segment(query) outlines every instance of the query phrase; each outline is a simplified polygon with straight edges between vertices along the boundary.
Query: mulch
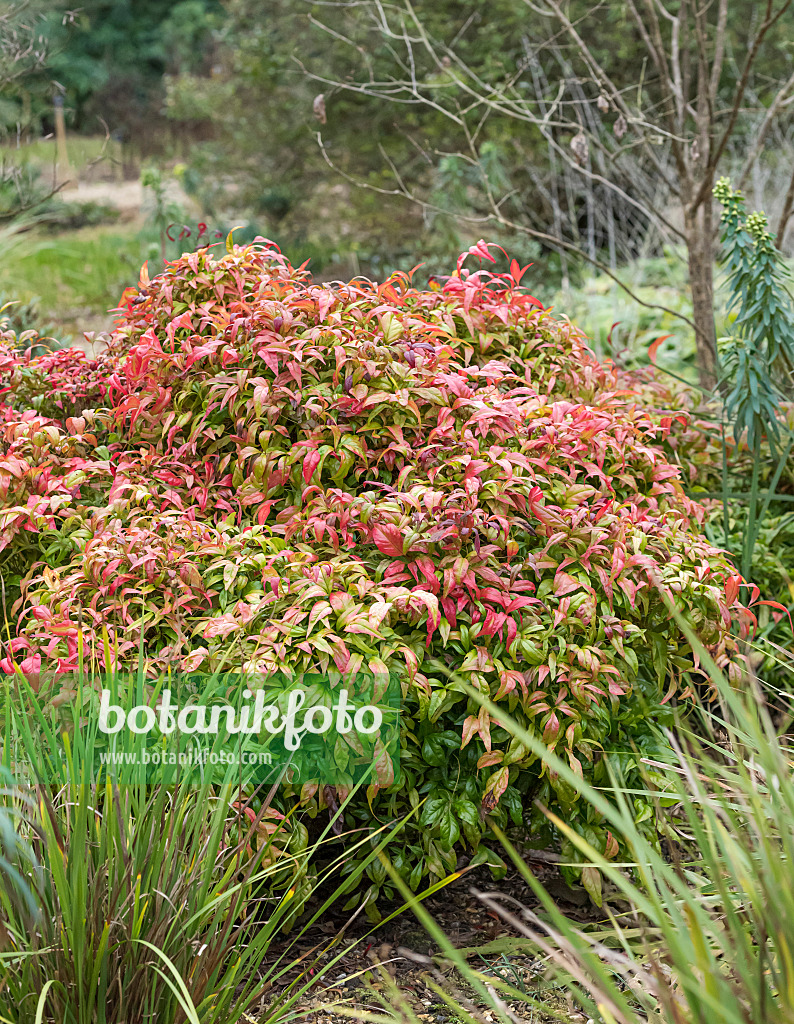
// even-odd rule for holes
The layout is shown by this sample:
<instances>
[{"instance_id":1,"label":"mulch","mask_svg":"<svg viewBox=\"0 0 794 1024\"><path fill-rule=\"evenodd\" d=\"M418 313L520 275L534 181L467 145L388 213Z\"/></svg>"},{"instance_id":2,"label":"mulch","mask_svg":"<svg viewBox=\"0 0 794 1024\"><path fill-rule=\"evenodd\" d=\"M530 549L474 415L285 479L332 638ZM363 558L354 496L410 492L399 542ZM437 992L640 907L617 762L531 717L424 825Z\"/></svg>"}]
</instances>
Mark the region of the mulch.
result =
<instances>
[{"instance_id":1,"label":"mulch","mask_svg":"<svg viewBox=\"0 0 794 1024\"><path fill-rule=\"evenodd\" d=\"M260 1011L246 1018L256 1024L273 1016L281 997L300 974L317 975L317 982L304 994L295 1012L312 1024L347 1024L356 1012L394 1015L397 1020L415 1018L435 1024L459 1024L457 1019L433 986L449 989L468 1002L468 1011L485 1024L495 1019L491 1010L479 1003L414 915L408 911L375 927L361 914L351 922L350 915L332 908L296 940L287 935L282 942L274 944L263 970L267 973L280 961L290 963L290 969L265 995ZM472 890L504 894L536 911L538 902L520 875L512 870L496 883L487 868L475 868L424 901L425 907L452 943L478 971L503 980L531 998L542 1001L555 1016L545 1016L521 1000L506 1002L515 1020L541 1024L562 1019L585 1024L586 1017L575 1010L568 994L546 978L546 962L526 950L529 943L479 900ZM530 867L569 918L592 921L597 913L582 888L569 888L547 855L529 853Z\"/></svg>"}]
</instances>

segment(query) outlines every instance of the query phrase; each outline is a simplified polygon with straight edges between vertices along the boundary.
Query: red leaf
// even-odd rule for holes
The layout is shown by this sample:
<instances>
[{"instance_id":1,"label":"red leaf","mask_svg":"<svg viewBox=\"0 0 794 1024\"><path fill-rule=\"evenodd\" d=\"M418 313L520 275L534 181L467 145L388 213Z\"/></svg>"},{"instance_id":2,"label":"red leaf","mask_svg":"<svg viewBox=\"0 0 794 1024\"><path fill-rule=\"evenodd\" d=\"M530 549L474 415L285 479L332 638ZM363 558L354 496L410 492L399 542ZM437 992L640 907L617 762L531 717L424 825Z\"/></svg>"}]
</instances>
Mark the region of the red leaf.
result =
<instances>
[{"instance_id":1,"label":"red leaf","mask_svg":"<svg viewBox=\"0 0 794 1024\"><path fill-rule=\"evenodd\" d=\"M375 525L373 532L373 538L374 542L380 551L385 554L394 557L402 556L403 552L404 538L402 533L396 525L393 524Z\"/></svg>"},{"instance_id":2,"label":"red leaf","mask_svg":"<svg viewBox=\"0 0 794 1024\"><path fill-rule=\"evenodd\" d=\"M765 605L779 610L781 619L785 615L787 616L791 628L794 630L794 623L787 608L781 603L769 600L762 600L757 603ZM779 621L780 619L775 620Z\"/></svg>"},{"instance_id":3,"label":"red leaf","mask_svg":"<svg viewBox=\"0 0 794 1024\"><path fill-rule=\"evenodd\" d=\"M738 595L740 586L742 582L742 578L738 574L732 576L726 581L725 588L725 599L728 607L732 606Z\"/></svg>"},{"instance_id":4,"label":"red leaf","mask_svg":"<svg viewBox=\"0 0 794 1024\"><path fill-rule=\"evenodd\" d=\"M308 453L304 461L302 474L303 476L304 482L308 484L317 466L321 460L322 456L319 451L315 450Z\"/></svg>"}]
</instances>

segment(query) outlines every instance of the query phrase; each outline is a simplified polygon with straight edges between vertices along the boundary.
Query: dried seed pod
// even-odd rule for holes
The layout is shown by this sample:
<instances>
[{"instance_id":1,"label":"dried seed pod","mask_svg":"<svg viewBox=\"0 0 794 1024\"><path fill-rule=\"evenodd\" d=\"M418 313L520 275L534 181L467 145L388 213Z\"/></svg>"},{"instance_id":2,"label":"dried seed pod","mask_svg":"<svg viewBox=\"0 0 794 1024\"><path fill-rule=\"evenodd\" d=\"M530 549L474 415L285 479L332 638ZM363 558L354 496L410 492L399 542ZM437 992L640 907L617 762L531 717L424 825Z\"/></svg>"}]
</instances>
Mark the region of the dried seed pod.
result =
<instances>
[{"instance_id":1,"label":"dried seed pod","mask_svg":"<svg viewBox=\"0 0 794 1024\"><path fill-rule=\"evenodd\" d=\"M589 155L589 146L584 132L580 129L578 133L571 140L570 146L577 164L583 166L587 163Z\"/></svg>"},{"instance_id":2,"label":"dried seed pod","mask_svg":"<svg viewBox=\"0 0 794 1024\"><path fill-rule=\"evenodd\" d=\"M597 104L598 108L601 113L607 113L609 109L609 101L605 94L601 93L597 100Z\"/></svg>"},{"instance_id":3,"label":"dried seed pod","mask_svg":"<svg viewBox=\"0 0 794 1024\"><path fill-rule=\"evenodd\" d=\"M315 118L319 121L320 124L325 124L327 121L324 94L320 93L314 98L313 105L313 110Z\"/></svg>"},{"instance_id":4,"label":"dried seed pod","mask_svg":"<svg viewBox=\"0 0 794 1024\"><path fill-rule=\"evenodd\" d=\"M613 132L616 138L620 140L626 133L628 126L625 117L621 114L617 119L613 127Z\"/></svg>"}]
</instances>

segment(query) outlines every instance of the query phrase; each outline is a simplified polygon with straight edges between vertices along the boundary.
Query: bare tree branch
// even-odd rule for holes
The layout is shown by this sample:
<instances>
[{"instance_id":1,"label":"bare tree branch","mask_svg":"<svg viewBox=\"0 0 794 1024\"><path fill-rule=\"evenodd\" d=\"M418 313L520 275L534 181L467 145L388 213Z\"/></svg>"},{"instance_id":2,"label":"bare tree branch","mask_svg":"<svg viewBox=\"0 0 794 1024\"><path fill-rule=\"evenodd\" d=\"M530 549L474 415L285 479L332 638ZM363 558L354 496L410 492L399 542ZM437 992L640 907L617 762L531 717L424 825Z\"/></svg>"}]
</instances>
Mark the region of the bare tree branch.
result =
<instances>
[{"instance_id":1,"label":"bare tree branch","mask_svg":"<svg viewBox=\"0 0 794 1024\"><path fill-rule=\"evenodd\" d=\"M694 210L710 195L714 172L736 126L752 70L764 39L769 31L791 6L793 0L785 0L776 14L772 14L773 0L767 0L764 20L754 38L747 56L740 80L736 88L734 101L730 111L728 123L714 151L710 156L708 167L713 175L705 177L691 202Z\"/></svg>"},{"instance_id":2,"label":"bare tree branch","mask_svg":"<svg viewBox=\"0 0 794 1024\"><path fill-rule=\"evenodd\" d=\"M737 188L742 189L745 185L750 172L762 149L769 131L774 123L781 108L786 104L788 95L794 88L794 73L793 73L778 92L769 107L753 144L747 156L738 180Z\"/></svg>"},{"instance_id":3,"label":"bare tree branch","mask_svg":"<svg viewBox=\"0 0 794 1024\"><path fill-rule=\"evenodd\" d=\"M665 56L660 26L654 12L652 24L654 39L651 35L645 25L633 0L628 0L628 5L643 40L660 77L661 88L667 109L664 114L668 124L668 130L671 138L673 155L681 182L686 182L688 178L688 169L683 145L679 138L683 135L683 122L677 123L673 115L676 105L671 76ZM686 96L682 94L682 106L686 104Z\"/></svg>"},{"instance_id":4,"label":"bare tree branch","mask_svg":"<svg viewBox=\"0 0 794 1024\"><path fill-rule=\"evenodd\" d=\"M683 232L671 221L651 206L636 199L608 177L576 163L566 149L555 140L552 129L556 127L575 131L578 126L575 121L550 121L550 114L556 103L540 117L534 114L523 99L517 102L501 91L495 100L486 83L453 52L442 47L444 57L449 62L446 66L421 24L417 21L413 26L414 35L409 37L403 24L400 36L407 45L418 40L440 72L444 73L465 94L471 98L473 105L483 106L498 114L523 120L537 128L565 163L584 178L596 182L613 191L625 202L637 209L647 219L656 223L673 236L683 241ZM310 77L323 84L400 103L423 103L444 115L466 132L465 115L472 107L454 112L425 94L429 86L425 82L421 93L414 72L410 81L390 80L386 82L374 81L371 77L368 83L333 82L327 78L307 71ZM391 38L398 38L388 25L382 6L378 4L381 29ZM325 29L336 38L355 45L339 33L314 20L318 27ZM590 56L589 61L598 77L605 77L596 61ZM411 64L415 69L415 61L411 52ZM558 5L552 0L553 9L558 10ZM407 8L413 15L413 9L407 4ZM558 102L562 91L562 82Z\"/></svg>"},{"instance_id":5,"label":"bare tree branch","mask_svg":"<svg viewBox=\"0 0 794 1024\"><path fill-rule=\"evenodd\" d=\"M658 304L645 302L635 293L605 264L597 259L592 259L579 246L521 223L510 220L496 206L490 215L480 216L456 212L455 217L467 223L482 225L495 222L504 227L542 242L555 249L561 247L580 256L614 281L634 301L644 308L659 310L685 323L694 330L696 326L692 320L680 312ZM320 150L328 166L347 181L358 186L381 195L400 196L425 210L441 216L450 216L450 212L411 192L398 177L399 188L387 189L355 178L333 163L318 131L316 136Z\"/></svg>"},{"instance_id":6,"label":"bare tree branch","mask_svg":"<svg viewBox=\"0 0 794 1024\"><path fill-rule=\"evenodd\" d=\"M711 194L718 166L734 137L745 147L740 186L752 170L789 102L794 102L794 76L780 85L771 103L759 113L752 86L762 47L794 0L765 0L748 30L749 39L740 67L735 67L730 46L738 21L731 21L729 0L625 0L646 55L637 82L617 81L612 63L598 57L587 33L588 19L605 6L605 0L572 11L567 0L520 0L544 20L537 38L524 42L525 57L496 81L466 61L455 45L470 23L455 33L452 46L434 40L410 1L363 0L354 7L371 9L375 28L394 60L390 71L378 73L367 54L368 80L337 82L312 74L315 79L358 94L440 113L461 137L459 159L478 173L476 194L467 213L455 213L461 223L494 223L542 242L562 254L576 254L612 278L637 301L613 270L618 251L631 259L661 237L685 242L694 312L693 320L652 304L695 328L698 364L705 386L713 384L716 362L713 298L714 229ZM518 150L544 154L544 173L529 164L523 170L544 202L545 223L527 203L521 210L519 189L505 177L495 185L482 148L493 120L509 119L531 130L529 143ZM398 188L391 192L418 204L426 212L447 214L419 191L391 161ZM780 240L793 211L792 182L779 229ZM314 19L330 35L361 51L353 40ZM597 250L608 245L610 267L603 263ZM667 210L671 200L677 201L677 213ZM531 82L521 75L529 68Z\"/></svg>"},{"instance_id":7,"label":"bare tree branch","mask_svg":"<svg viewBox=\"0 0 794 1024\"><path fill-rule=\"evenodd\" d=\"M719 85L722 74L725 51L728 7L728 0L720 0L715 36L714 53L712 60L710 83L710 95L712 108L716 108Z\"/></svg>"}]
</instances>

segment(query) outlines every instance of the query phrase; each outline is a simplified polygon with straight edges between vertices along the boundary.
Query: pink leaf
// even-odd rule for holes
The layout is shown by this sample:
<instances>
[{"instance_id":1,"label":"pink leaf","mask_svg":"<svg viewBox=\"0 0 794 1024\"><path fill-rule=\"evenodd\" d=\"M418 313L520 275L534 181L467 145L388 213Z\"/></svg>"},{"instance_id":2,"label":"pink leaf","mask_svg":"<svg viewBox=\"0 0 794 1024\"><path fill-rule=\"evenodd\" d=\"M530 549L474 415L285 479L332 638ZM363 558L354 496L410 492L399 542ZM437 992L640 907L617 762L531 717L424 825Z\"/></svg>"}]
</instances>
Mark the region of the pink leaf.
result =
<instances>
[{"instance_id":1,"label":"pink leaf","mask_svg":"<svg viewBox=\"0 0 794 1024\"><path fill-rule=\"evenodd\" d=\"M574 577L564 572L558 572L555 577L554 594L559 597L569 594L579 589L582 585Z\"/></svg>"},{"instance_id":2,"label":"pink leaf","mask_svg":"<svg viewBox=\"0 0 794 1024\"><path fill-rule=\"evenodd\" d=\"M202 634L205 639L211 639L219 637L224 637L239 628L239 624L231 614L228 613L220 617L211 619L205 627Z\"/></svg>"}]
</instances>

